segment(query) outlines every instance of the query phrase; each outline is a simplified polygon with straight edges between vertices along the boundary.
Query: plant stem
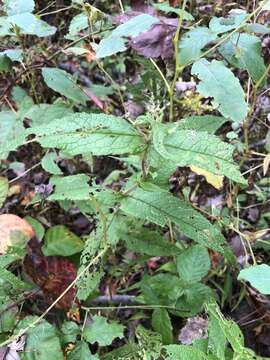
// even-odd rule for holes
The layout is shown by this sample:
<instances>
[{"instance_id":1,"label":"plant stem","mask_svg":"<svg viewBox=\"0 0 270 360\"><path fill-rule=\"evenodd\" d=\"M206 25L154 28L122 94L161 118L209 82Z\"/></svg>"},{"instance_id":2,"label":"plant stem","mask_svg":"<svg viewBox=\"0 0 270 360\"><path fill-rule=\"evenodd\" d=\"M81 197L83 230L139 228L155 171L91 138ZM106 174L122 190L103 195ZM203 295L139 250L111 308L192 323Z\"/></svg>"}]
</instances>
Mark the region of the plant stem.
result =
<instances>
[{"instance_id":1,"label":"plant stem","mask_svg":"<svg viewBox=\"0 0 270 360\"><path fill-rule=\"evenodd\" d=\"M179 64L179 44L181 28L183 20L184 11L187 3L187 0L183 0L183 5L182 3L181 11L177 28L175 36L173 42L174 42L174 46L175 52L174 50L175 58L175 71L173 80L171 84L169 94L170 100L170 104L169 119L171 123L173 120L173 116L174 96L174 91L176 83L177 80L182 70L182 68ZM181 5L182 0L179 0L179 5Z\"/></svg>"}]
</instances>

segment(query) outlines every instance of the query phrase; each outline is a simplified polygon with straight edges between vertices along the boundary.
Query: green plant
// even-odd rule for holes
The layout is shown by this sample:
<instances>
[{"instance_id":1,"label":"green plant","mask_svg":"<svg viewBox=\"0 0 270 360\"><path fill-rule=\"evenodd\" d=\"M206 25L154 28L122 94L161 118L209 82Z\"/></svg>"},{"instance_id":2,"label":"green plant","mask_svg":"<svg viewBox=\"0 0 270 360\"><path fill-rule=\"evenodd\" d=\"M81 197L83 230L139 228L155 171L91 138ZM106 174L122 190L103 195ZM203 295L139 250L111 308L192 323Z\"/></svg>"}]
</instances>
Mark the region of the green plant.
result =
<instances>
[{"instance_id":1,"label":"green plant","mask_svg":"<svg viewBox=\"0 0 270 360\"><path fill-rule=\"evenodd\" d=\"M164 14L174 12L180 17L173 36L175 66L173 72L164 73L166 68L152 58L156 57L150 43L147 51L139 47L140 36L152 31L160 22L157 16L142 13L121 21L115 28L101 11L83 1L72 1L72 7L80 12L71 19L67 39L72 42L67 46L77 58L89 52L83 41L88 39L95 54L96 68L110 81L110 86L84 87L65 70L47 64L37 66L36 71L46 90L51 89L55 101L48 104L43 93L36 94L38 87L35 76L28 78L36 103L20 86L13 87L12 98L16 111L3 108L0 114L0 155L4 170L9 155L25 146L41 154L38 165L49 174L48 193L38 192L29 205L55 204L66 213L75 209L95 223L95 229L82 239L63 225L52 226L45 232L41 225L32 220L32 226L44 241L42 248L43 256L69 256L78 269L77 274L63 292L52 298L51 305L39 317L31 316L20 319L16 312L11 312L11 319L3 318L12 304L21 302L23 293L32 288L25 277L15 276L13 266L23 261L27 248L20 253L15 247L1 257L0 279L2 283L0 298L1 303L2 345L8 344L19 336L27 336L23 359L63 358L61 349L71 342L75 346L67 355L68 359L212 359L253 359L255 355L245 347L242 333L236 323L223 317L216 303L218 296L205 279L213 277L209 252L222 256L220 267L237 269L237 261L224 235L231 230L241 232L228 217L210 213L197 207L190 199L187 187L182 194L171 191L170 178L178 167L186 167L203 176L218 189L225 183L232 188L245 191L248 186L247 178L242 174L240 166L249 152L248 122L256 102L257 91L266 83L269 70L261 53L261 39L255 34L270 30L255 22L257 14L268 9L270 1L264 1L250 14L244 11L234 13L227 17L213 17L207 27L193 23L194 18L187 10L187 1L183 1L180 8L173 8L166 4L154 4ZM140 325L135 332L133 340L115 350L107 350L113 341L124 337L124 326L107 320L103 316L93 315L90 324L87 316L96 310L105 311L110 308L86 306L97 295L100 283L108 271L109 258L123 248L138 253L140 257L135 266L154 256L162 256L167 260L158 274L144 274L134 287L137 292L135 309L150 310L153 333ZM0 55L1 71L13 72L14 61L28 66L19 75L28 74L32 66L24 48L26 34L41 37L54 35L56 29L34 15L34 1L5 0L3 9L5 14L0 19L0 36L11 37L14 48L3 51ZM134 55L135 60L145 65L145 72L132 91L134 98L140 97L141 90L148 84L151 94L147 111L134 119L128 113L118 116L99 111L90 111L88 106L90 98L101 107L96 98L100 94L104 99L111 93L116 94L120 109L124 104L124 89L112 79L110 56L126 51L130 46L145 58ZM203 312L209 315L208 338L197 340L191 346L174 344L172 317L186 318ZM77 299L86 315L83 325L66 320L58 330L43 318L75 287ZM195 77L199 94L198 112L186 117L179 105L175 87L182 74ZM110 172L101 184L84 169L84 164L93 165L98 158L116 159L127 165ZM235 146L216 134L225 122L237 129L243 127L244 141L241 153ZM61 159L75 161L76 172L68 175L59 164ZM0 205L4 204L8 194L7 179L0 177ZM240 271L240 279L248 280L258 291L262 289L251 277L250 268ZM250 91L247 97L237 75L245 70ZM200 102L206 98L212 99L207 108L211 114L198 115L205 110ZM97 352L93 356L88 344L99 344ZM124 67L123 54L119 54L119 68ZM53 60L59 54L57 50L47 60ZM100 42L96 43L95 34L102 34ZM111 265L117 276L117 265ZM159 57L166 58L162 50Z\"/></svg>"}]
</instances>

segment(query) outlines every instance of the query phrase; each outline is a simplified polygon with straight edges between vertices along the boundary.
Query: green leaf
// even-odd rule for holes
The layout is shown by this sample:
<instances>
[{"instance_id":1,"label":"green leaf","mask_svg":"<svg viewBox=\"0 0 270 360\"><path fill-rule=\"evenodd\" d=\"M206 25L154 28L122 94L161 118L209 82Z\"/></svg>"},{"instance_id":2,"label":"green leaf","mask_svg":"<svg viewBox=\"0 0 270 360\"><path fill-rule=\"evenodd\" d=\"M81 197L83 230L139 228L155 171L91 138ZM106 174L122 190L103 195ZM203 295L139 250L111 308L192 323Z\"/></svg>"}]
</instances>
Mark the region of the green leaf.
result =
<instances>
[{"instance_id":1,"label":"green leaf","mask_svg":"<svg viewBox=\"0 0 270 360\"><path fill-rule=\"evenodd\" d=\"M209 25L210 30L214 33L221 34L235 29L239 27L247 17L247 15L244 11L242 14L238 14L234 16L226 17L228 18L220 17L213 17L210 22Z\"/></svg>"},{"instance_id":2,"label":"green leaf","mask_svg":"<svg viewBox=\"0 0 270 360\"><path fill-rule=\"evenodd\" d=\"M209 134L214 134L224 123L228 121L228 120L223 117L211 115L205 115L201 116L192 116L182 119L179 123L178 129L185 130L207 131Z\"/></svg>"},{"instance_id":3,"label":"green leaf","mask_svg":"<svg viewBox=\"0 0 270 360\"><path fill-rule=\"evenodd\" d=\"M40 104L31 106L28 110L25 115L25 117L31 120L31 125L34 126L46 124L47 125L52 121L56 120L54 119L59 119L69 115L73 113L72 109L67 107L65 104L60 102L61 103L49 104Z\"/></svg>"},{"instance_id":4,"label":"green leaf","mask_svg":"<svg viewBox=\"0 0 270 360\"><path fill-rule=\"evenodd\" d=\"M230 119L235 122L242 122L246 118L248 110L247 104L245 101L245 94L241 86L239 81L229 69L220 61L213 60L209 62L205 59L201 59L192 66L192 74L197 76L201 81L197 88L200 93L205 97L213 97L213 106L218 109L223 116Z\"/></svg>"},{"instance_id":5,"label":"green leaf","mask_svg":"<svg viewBox=\"0 0 270 360\"><path fill-rule=\"evenodd\" d=\"M35 219L30 216L26 216L24 219L31 225L35 233L35 235L40 241L42 240L45 233L45 230L43 226L39 221Z\"/></svg>"},{"instance_id":6,"label":"green leaf","mask_svg":"<svg viewBox=\"0 0 270 360\"><path fill-rule=\"evenodd\" d=\"M65 320L62 325L61 328L61 342L63 342L65 344L71 343L75 343L78 336L81 333L80 326L76 323L72 321L69 321ZM87 347L88 349L88 344Z\"/></svg>"},{"instance_id":7,"label":"green leaf","mask_svg":"<svg viewBox=\"0 0 270 360\"><path fill-rule=\"evenodd\" d=\"M34 0L4 0L4 10L9 16L24 13L32 13L34 9L35 5Z\"/></svg>"},{"instance_id":8,"label":"green leaf","mask_svg":"<svg viewBox=\"0 0 270 360\"><path fill-rule=\"evenodd\" d=\"M8 179L4 177L0 177L0 208L1 208L5 201L8 194L9 186Z\"/></svg>"},{"instance_id":9,"label":"green leaf","mask_svg":"<svg viewBox=\"0 0 270 360\"><path fill-rule=\"evenodd\" d=\"M263 0L265 1L261 1L261 5L263 3L264 4L262 8L263 11L270 11L270 0L267 1Z\"/></svg>"},{"instance_id":10,"label":"green leaf","mask_svg":"<svg viewBox=\"0 0 270 360\"><path fill-rule=\"evenodd\" d=\"M206 248L199 245L195 245L185 250L178 256L176 261L177 267L178 272L181 279L190 284L198 282L205 276L206 276L210 269L211 265L209 256L208 252Z\"/></svg>"},{"instance_id":11,"label":"green leaf","mask_svg":"<svg viewBox=\"0 0 270 360\"><path fill-rule=\"evenodd\" d=\"M89 26L87 14L83 13L82 13L73 17L69 26L69 31L68 36L74 36L78 34L81 31L85 29Z\"/></svg>"},{"instance_id":12,"label":"green leaf","mask_svg":"<svg viewBox=\"0 0 270 360\"><path fill-rule=\"evenodd\" d=\"M102 155L132 153L141 150L143 145L141 137L132 125L125 120L111 115L99 114L76 113L76 114L56 120L47 125L36 127L29 129L29 133L38 135L36 139L43 147L53 147L61 149L70 155L85 154Z\"/></svg>"},{"instance_id":13,"label":"green leaf","mask_svg":"<svg viewBox=\"0 0 270 360\"><path fill-rule=\"evenodd\" d=\"M75 79L71 75L65 71L57 68L45 68L45 66L42 70L42 74L45 82L47 86L76 103L80 103L85 105L89 98L76 83Z\"/></svg>"},{"instance_id":14,"label":"green leaf","mask_svg":"<svg viewBox=\"0 0 270 360\"><path fill-rule=\"evenodd\" d=\"M166 13L174 13L178 15L180 17L182 13L183 19L184 20L190 21L194 20L194 18L191 14L184 10L170 6L168 2L167 1L159 4L153 4L154 8L155 8L160 11L162 11Z\"/></svg>"},{"instance_id":15,"label":"green leaf","mask_svg":"<svg viewBox=\"0 0 270 360\"><path fill-rule=\"evenodd\" d=\"M83 332L83 338L90 343L93 344L97 341L100 346L106 346L111 345L112 341L117 338L123 338L124 326L119 324L115 322L108 323L106 318L101 316L96 316L96 315L92 317L93 321L91 325L86 326Z\"/></svg>"},{"instance_id":16,"label":"green leaf","mask_svg":"<svg viewBox=\"0 0 270 360\"><path fill-rule=\"evenodd\" d=\"M228 41L219 47L219 51L226 60L231 64L241 69L247 70L252 79L255 83L259 81L261 77L265 74L266 68L262 54L261 40L256 36L243 33L234 33Z\"/></svg>"},{"instance_id":17,"label":"green leaf","mask_svg":"<svg viewBox=\"0 0 270 360\"><path fill-rule=\"evenodd\" d=\"M47 198L51 201L70 200L90 200L90 186L88 185L89 177L84 174L76 174L78 175L73 175L62 177L58 176L54 176L50 178L50 182L54 187L54 193Z\"/></svg>"},{"instance_id":18,"label":"green leaf","mask_svg":"<svg viewBox=\"0 0 270 360\"><path fill-rule=\"evenodd\" d=\"M46 360L50 359L59 360L64 360L64 356L61 349L60 342L56 330L53 325L44 320L37 324L33 327L28 330L26 340L26 344L23 353L23 360ZM16 329L16 331L23 329L35 321L38 318L34 316L29 316L24 319L20 321Z\"/></svg>"},{"instance_id":19,"label":"green leaf","mask_svg":"<svg viewBox=\"0 0 270 360\"><path fill-rule=\"evenodd\" d=\"M265 264L260 264L262 265L255 265L241 270L238 276L238 280L242 280L247 281L262 294L266 295L270 295L270 266Z\"/></svg>"},{"instance_id":20,"label":"green leaf","mask_svg":"<svg viewBox=\"0 0 270 360\"><path fill-rule=\"evenodd\" d=\"M23 58L23 51L20 49L8 49L1 52L0 53L0 57L5 56L6 56L12 61L22 62Z\"/></svg>"},{"instance_id":21,"label":"green leaf","mask_svg":"<svg viewBox=\"0 0 270 360\"><path fill-rule=\"evenodd\" d=\"M44 37L54 35L57 29L53 26L51 26L47 23L45 21L41 20L36 16L30 13L22 13L14 15L8 17L8 21L12 24L18 26L23 34L34 35L38 36L39 37Z\"/></svg>"},{"instance_id":22,"label":"green leaf","mask_svg":"<svg viewBox=\"0 0 270 360\"><path fill-rule=\"evenodd\" d=\"M9 72L11 70L12 64L12 63L9 57L5 55L4 56L0 56L0 73L3 72Z\"/></svg>"},{"instance_id":23,"label":"green leaf","mask_svg":"<svg viewBox=\"0 0 270 360\"><path fill-rule=\"evenodd\" d=\"M246 180L242 176L236 164L234 163L233 158L234 147L231 145L221 141L217 136L201 131L189 130L178 130L178 123L181 129L181 121L172 125L156 124L153 128L153 147L150 148L149 159L153 167L162 166L159 162L156 152L168 162L163 165L171 168L179 166L189 166L193 165L213 173L213 174L226 176L237 182L246 184Z\"/></svg>"},{"instance_id":24,"label":"green leaf","mask_svg":"<svg viewBox=\"0 0 270 360\"><path fill-rule=\"evenodd\" d=\"M61 175L63 174L61 170L55 162L56 159L57 161L57 157L56 153L50 152L52 153L47 153L43 158L42 157L41 164L44 170L52 174L57 175Z\"/></svg>"},{"instance_id":25,"label":"green leaf","mask_svg":"<svg viewBox=\"0 0 270 360\"><path fill-rule=\"evenodd\" d=\"M84 247L84 243L78 236L71 232L68 228L63 225L57 225L48 229L45 235L44 244L42 247L42 251L45 256L51 256L55 255L64 256L70 256L77 253L82 251Z\"/></svg>"},{"instance_id":26,"label":"green leaf","mask_svg":"<svg viewBox=\"0 0 270 360\"><path fill-rule=\"evenodd\" d=\"M171 344L173 341L172 325L171 322L170 317L167 310L163 308L158 308L153 311L152 316L152 326L154 330L160 334L161 334L162 338L162 342L165 344Z\"/></svg>"},{"instance_id":27,"label":"green leaf","mask_svg":"<svg viewBox=\"0 0 270 360\"><path fill-rule=\"evenodd\" d=\"M139 253L146 254L150 256L174 256L180 253L182 251L178 247L168 241L165 240L163 236L160 235L160 233L143 228L144 229L135 230L130 232L126 231L121 234L121 239L125 242L125 246L130 250L134 252Z\"/></svg>"},{"instance_id":28,"label":"green leaf","mask_svg":"<svg viewBox=\"0 0 270 360\"><path fill-rule=\"evenodd\" d=\"M199 59L202 54L202 49L208 44L217 39L217 35L210 30L206 27L196 27L185 34L181 40L179 46L179 61L181 66L184 66L193 62Z\"/></svg>"},{"instance_id":29,"label":"green leaf","mask_svg":"<svg viewBox=\"0 0 270 360\"><path fill-rule=\"evenodd\" d=\"M149 192L138 188L121 200L121 210L126 213L141 219L145 221L149 221L161 226L167 225L169 220L176 224L181 232L198 243L223 253L222 243L224 245L225 240L219 231L205 218L184 201L179 199L164 191Z\"/></svg>"},{"instance_id":30,"label":"green leaf","mask_svg":"<svg viewBox=\"0 0 270 360\"><path fill-rule=\"evenodd\" d=\"M8 155L10 151L14 150L24 142L25 138L23 125L21 121L17 119L16 113L9 111L2 111L0 114L0 159L5 159Z\"/></svg>"},{"instance_id":31,"label":"green leaf","mask_svg":"<svg viewBox=\"0 0 270 360\"><path fill-rule=\"evenodd\" d=\"M92 354L89 349L89 345L86 342L82 341L78 341L72 351L68 353L67 360L99 360L99 359L98 355L92 355Z\"/></svg>"},{"instance_id":32,"label":"green leaf","mask_svg":"<svg viewBox=\"0 0 270 360\"><path fill-rule=\"evenodd\" d=\"M200 350L195 347L196 346L180 345L167 345L169 346L164 346L164 348L167 352L166 360L174 360L178 359L185 360L209 360L208 356Z\"/></svg>"},{"instance_id":33,"label":"green leaf","mask_svg":"<svg viewBox=\"0 0 270 360\"><path fill-rule=\"evenodd\" d=\"M127 47L126 46L126 41L124 38L111 35L111 36L101 40L96 50L96 58L102 58L110 56L116 54L116 53L125 51Z\"/></svg>"}]
</instances>

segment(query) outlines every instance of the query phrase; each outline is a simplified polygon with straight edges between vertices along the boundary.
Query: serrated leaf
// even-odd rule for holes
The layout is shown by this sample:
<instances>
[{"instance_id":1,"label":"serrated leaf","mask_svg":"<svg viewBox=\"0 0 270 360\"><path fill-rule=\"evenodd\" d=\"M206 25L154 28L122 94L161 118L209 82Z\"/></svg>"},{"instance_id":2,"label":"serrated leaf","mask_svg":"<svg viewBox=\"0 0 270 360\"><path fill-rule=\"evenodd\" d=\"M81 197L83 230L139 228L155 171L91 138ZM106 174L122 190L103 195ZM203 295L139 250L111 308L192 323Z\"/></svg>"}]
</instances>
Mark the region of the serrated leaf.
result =
<instances>
[{"instance_id":1,"label":"serrated leaf","mask_svg":"<svg viewBox=\"0 0 270 360\"><path fill-rule=\"evenodd\" d=\"M179 61L181 66L184 66L195 61L199 59L202 54L202 49L208 44L217 39L217 34L213 33L211 30L206 27L197 27L192 29L185 34L181 40L179 46Z\"/></svg>"},{"instance_id":2,"label":"serrated leaf","mask_svg":"<svg viewBox=\"0 0 270 360\"><path fill-rule=\"evenodd\" d=\"M124 334L123 335L124 326L119 324L115 322L108 323L106 318L101 316L93 316L92 320L93 320L92 324L85 327L83 333L83 338L90 343L93 344L96 342L101 346L106 346L111 345L112 341L117 338L123 338Z\"/></svg>"},{"instance_id":3,"label":"serrated leaf","mask_svg":"<svg viewBox=\"0 0 270 360\"><path fill-rule=\"evenodd\" d=\"M241 86L239 81L229 69L220 61L213 60L209 63L206 59L202 59L193 64L192 69L192 74L197 76L201 81L197 87L197 90L205 97L213 97L213 106L217 108L224 117L232 120L238 123L244 121L247 115L248 109L247 103L245 101L245 94Z\"/></svg>"},{"instance_id":4,"label":"serrated leaf","mask_svg":"<svg viewBox=\"0 0 270 360\"><path fill-rule=\"evenodd\" d=\"M26 13L32 13L34 9L35 5L34 0L4 0L4 10L9 16L17 14Z\"/></svg>"},{"instance_id":5,"label":"serrated leaf","mask_svg":"<svg viewBox=\"0 0 270 360\"><path fill-rule=\"evenodd\" d=\"M154 330L160 334L161 334L163 344L169 344L173 342L172 324L171 323L170 317L167 310L163 308L158 308L158 309L153 310L151 323Z\"/></svg>"},{"instance_id":6,"label":"serrated leaf","mask_svg":"<svg viewBox=\"0 0 270 360\"><path fill-rule=\"evenodd\" d=\"M4 177L0 177L0 208L1 208L5 201L8 194L9 185L8 180L8 179Z\"/></svg>"},{"instance_id":7,"label":"serrated leaf","mask_svg":"<svg viewBox=\"0 0 270 360\"><path fill-rule=\"evenodd\" d=\"M70 342L75 343L78 335L80 335L81 332L80 327L78 324L72 321L69 321L65 320L62 325L61 328L61 342L63 342L65 344L72 343Z\"/></svg>"},{"instance_id":8,"label":"serrated leaf","mask_svg":"<svg viewBox=\"0 0 270 360\"><path fill-rule=\"evenodd\" d=\"M255 265L241 270L238 276L238 280L243 280L247 281L262 294L266 295L270 295L270 266L266 264L263 264L259 265Z\"/></svg>"},{"instance_id":9,"label":"serrated leaf","mask_svg":"<svg viewBox=\"0 0 270 360\"><path fill-rule=\"evenodd\" d=\"M159 154L162 157L167 160L167 167L188 166L196 166L217 175L223 175L228 177L235 181L246 184L246 183L232 157L235 148L231 145L223 142L216 136L202 131L186 130L178 130L178 122L173 125L156 124L153 128L153 148L150 148L149 158L154 160L154 163L158 164L158 160L153 152L153 150ZM181 122L179 122L180 127L181 129Z\"/></svg>"},{"instance_id":10,"label":"serrated leaf","mask_svg":"<svg viewBox=\"0 0 270 360\"><path fill-rule=\"evenodd\" d=\"M195 241L203 245L223 253L222 243L224 243L224 239L220 232L205 218L199 213L192 208L189 204L184 201L179 199L164 191L149 192L138 188L121 200L121 210L128 214L144 220L149 221L161 226L167 225L169 220L176 224L183 233Z\"/></svg>"},{"instance_id":11,"label":"serrated leaf","mask_svg":"<svg viewBox=\"0 0 270 360\"><path fill-rule=\"evenodd\" d=\"M42 247L42 251L45 256L52 256L56 255L63 256L70 256L77 253L82 251L84 247L84 243L77 235L72 232L66 227L63 225L57 225L48 229L45 235L44 244Z\"/></svg>"},{"instance_id":12,"label":"serrated leaf","mask_svg":"<svg viewBox=\"0 0 270 360\"><path fill-rule=\"evenodd\" d=\"M42 322L38 323L33 327L28 330L27 334L26 343L23 354L23 360L46 360L50 359L59 360L64 360L64 356L61 348L60 343L55 327L43 319ZM28 316L28 317L20 321L17 326L16 331L23 329L38 318L34 316Z\"/></svg>"},{"instance_id":13,"label":"serrated leaf","mask_svg":"<svg viewBox=\"0 0 270 360\"><path fill-rule=\"evenodd\" d=\"M23 34L34 35L38 36L39 37L44 37L54 35L57 29L57 28L53 26L50 26L50 25L33 14L29 13L19 13L21 14L16 14L8 17L8 19L9 23L18 26Z\"/></svg>"},{"instance_id":14,"label":"serrated leaf","mask_svg":"<svg viewBox=\"0 0 270 360\"><path fill-rule=\"evenodd\" d=\"M252 79L255 83L259 81L261 77L265 74L266 68L262 54L261 40L257 37L253 35L242 33L234 33L227 42L223 44L219 47L219 51L224 58L230 63L238 68L247 70Z\"/></svg>"},{"instance_id":15,"label":"serrated leaf","mask_svg":"<svg viewBox=\"0 0 270 360\"><path fill-rule=\"evenodd\" d=\"M140 136L133 126L125 120L111 115L99 114L78 113L52 122L46 126L46 125L29 129L28 132L37 135L36 139L43 147L53 147L61 149L70 155L85 154L101 155L130 153L138 151L142 148L142 140Z\"/></svg>"},{"instance_id":16,"label":"serrated leaf","mask_svg":"<svg viewBox=\"0 0 270 360\"><path fill-rule=\"evenodd\" d=\"M192 116L182 119L179 123L178 129L185 130L207 131L209 134L214 134L224 123L228 121L228 120L223 117L211 115L205 115L201 116Z\"/></svg>"},{"instance_id":17,"label":"serrated leaf","mask_svg":"<svg viewBox=\"0 0 270 360\"><path fill-rule=\"evenodd\" d=\"M208 252L206 248L199 245L195 245L185 250L178 256L176 261L177 265L177 268L180 278L184 280L185 282L190 284L198 282L205 276L206 276L209 270L211 265L209 256Z\"/></svg>"},{"instance_id":18,"label":"serrated leaf","mask_svg":"<svg viewBox=\"0 0 270 360\"><path fill-rule=\"evenodd\" d=\"M90 186L88 185L89 177L84 174L76 174L78 175L73 175L62 177L58 176L54 176L50 178L50 184L54 186L54 193L48 197L48 200L53 201L58 200L56 201L65 200L90 200Z\"/></svg>"},{"instance_id":19,"label":"serrated leaf","mask_svg":"<svg viewBox=\"0 0 270 360\"><path fill-rule=\"evenodd\" d=\"M196 174L201 175L205 177L207 182L217 189L219 190L222 188L223 184L224 176L214 174L205 170L195 166L190 166L191 171L195 172Z\"/></svg>"},{"instance_id":20,"label":"serrated leaf","mask_svg":"<svg viewBox=\"0 0 270 360\"><path fill-rule=\"evenodd\" d=\"M88 97L77 84L74 78L70 74L63 70L56 68L46 68L42 68L42 73L44 80L48 87L59 93L64 96L73 101L85 105L89 99Z\"/></svg>"},{"instance_id":21,"label":"serrated leaf","mask_svg":"<svg viewBox=\"0 0 270 360\"><path fill-rule=\"evenodd\" d=\"M62 175L62 171L61 170L55 162L56 159L57 161L57 157L56 153L51 153L53 152L49 153L48 153L42 158L41 163L42 166L44 170L52 174L57 175Z\"/></svg>"}]
</instances>

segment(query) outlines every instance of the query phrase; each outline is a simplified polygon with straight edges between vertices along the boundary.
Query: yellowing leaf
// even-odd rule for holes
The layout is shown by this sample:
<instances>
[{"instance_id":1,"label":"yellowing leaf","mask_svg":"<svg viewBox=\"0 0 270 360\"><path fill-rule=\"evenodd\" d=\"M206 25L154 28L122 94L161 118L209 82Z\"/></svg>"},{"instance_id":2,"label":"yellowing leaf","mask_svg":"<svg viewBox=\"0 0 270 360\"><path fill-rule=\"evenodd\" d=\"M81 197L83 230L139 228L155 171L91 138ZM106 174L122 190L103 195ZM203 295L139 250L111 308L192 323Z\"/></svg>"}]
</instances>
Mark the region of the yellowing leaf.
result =
<instances>
[{"instance_id":1,"label":"yellowing leaf","mask_svg":"<svg viewBox=\"0 0 270 360\"><path fill-rule=\"evenodd\" d=\"M201 175L205 177L207 182L213 186L218 190L222 188L224 176L219 175L215 175L215 174L208 171L192 165L190 168L191 170L199 175Z\"/></svg>"},{"instance_id":2,"label":"yellowing leaf","mask_svg":"<svg viewBox=\"0 0 270 360\"><path fill-rule=\"evenodd\" d=\"M5 201L8 194L8 190L9 186L7 178L3 177L0 177L0 209L4 203L4 201Z\"/></svg>"}]
</instances>

